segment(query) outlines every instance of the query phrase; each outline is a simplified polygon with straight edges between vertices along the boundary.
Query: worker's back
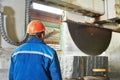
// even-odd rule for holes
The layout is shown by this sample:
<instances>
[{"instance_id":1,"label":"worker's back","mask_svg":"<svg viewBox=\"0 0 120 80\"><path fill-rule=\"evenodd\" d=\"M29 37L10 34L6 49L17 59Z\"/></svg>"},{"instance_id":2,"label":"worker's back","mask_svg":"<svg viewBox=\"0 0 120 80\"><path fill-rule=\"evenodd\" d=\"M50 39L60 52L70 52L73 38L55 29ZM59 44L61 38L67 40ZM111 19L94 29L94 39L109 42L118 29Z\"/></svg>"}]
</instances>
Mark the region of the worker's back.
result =
<instances>
[{"instance_id":1,"label":"worker's back","mask_svg":"<svg viewBox=\"0 0 120 80\"><path fill-rule=\"evenodd\" d=\"M38 39L40 38L31 38L28 42L22 45L15 50L12 55L11 63L15 64L12 66L11 67L10 72L11 76L10 74L11 77L13 73L14 75L14 76L10 78L14 78L9 80L62 80L61 77L60 71L59 62L57 57L55 51L40 40ZM12 67L14 67L14 70L12 70Z\"/></svg>"}]
</instances>

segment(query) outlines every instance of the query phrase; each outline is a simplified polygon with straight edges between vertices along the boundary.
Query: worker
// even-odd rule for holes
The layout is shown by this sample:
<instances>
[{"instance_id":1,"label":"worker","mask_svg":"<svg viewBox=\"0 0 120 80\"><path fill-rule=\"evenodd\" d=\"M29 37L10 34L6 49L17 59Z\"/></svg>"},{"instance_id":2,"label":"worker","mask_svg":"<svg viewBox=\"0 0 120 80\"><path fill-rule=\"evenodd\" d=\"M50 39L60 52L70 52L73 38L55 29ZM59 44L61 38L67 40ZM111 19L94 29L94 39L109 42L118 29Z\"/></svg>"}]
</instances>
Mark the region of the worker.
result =
<instances>
[{"instance_id":1,"label":"worker","mask_svg":"<svg viewBox=\"0 0 120 80\"><path fill-rule=\"evenodd\" d=\"M58 57L55 50L46 44L45 44L44 40L45 32L45 28L41 21L37 20L33 20L28 24L27 28L27 32L29 35L29 37L27 41L23 44L16 48L13 52L11 56L11 62L9 72L9 80L62 80L61 72Z\"/></svg>"}]
</instances>

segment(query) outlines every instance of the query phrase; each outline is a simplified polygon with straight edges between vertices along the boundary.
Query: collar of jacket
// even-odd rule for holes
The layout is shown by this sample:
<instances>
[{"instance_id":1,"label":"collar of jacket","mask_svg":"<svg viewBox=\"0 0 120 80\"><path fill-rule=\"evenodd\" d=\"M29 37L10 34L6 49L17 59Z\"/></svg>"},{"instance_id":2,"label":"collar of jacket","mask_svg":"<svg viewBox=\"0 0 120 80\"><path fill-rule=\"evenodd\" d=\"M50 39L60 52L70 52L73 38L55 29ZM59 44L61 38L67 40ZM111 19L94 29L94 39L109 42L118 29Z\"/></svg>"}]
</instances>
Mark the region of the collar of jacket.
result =
<instances>
[{"instance_id":1,"label":"collar of jacket","mask_svg":"<svg viewBox=\"0 0 120 80\"><path fill-rule=\"evenodd\" d=\"M32 43L34 42L35 43L45 43L39 38L34 38L36 37L32 38L29 38L27 42L29 43L33 42Z\"/></svg>"}]
</instances>

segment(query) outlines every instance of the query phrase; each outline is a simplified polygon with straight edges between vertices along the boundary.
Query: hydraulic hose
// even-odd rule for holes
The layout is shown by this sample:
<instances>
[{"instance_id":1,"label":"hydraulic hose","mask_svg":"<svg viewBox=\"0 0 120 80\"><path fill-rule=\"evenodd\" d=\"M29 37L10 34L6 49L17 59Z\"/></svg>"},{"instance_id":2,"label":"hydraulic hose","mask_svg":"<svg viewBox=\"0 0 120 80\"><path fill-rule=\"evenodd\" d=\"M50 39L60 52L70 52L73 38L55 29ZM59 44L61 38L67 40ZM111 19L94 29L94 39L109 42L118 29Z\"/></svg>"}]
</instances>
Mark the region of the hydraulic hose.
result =
<instances>
[{"instance_id":1,"label":"hydraulic hose","mask_svg":"<svg viewBox=\"0 0 120 80\"><path fill-rule=\"evenodd\" d=\"M24 43L24 41L25 43L28 38L28 34L25 34L23 40L19 42L16 42L11 39L7 34L7 30L6 32L5 27L4 23L5 25L4 20L5 22L4 18L4 14L2 13L0 13L0 31L1 35L5 41L13 45L18 46ZM29 23L30 19L29 12L30 14L30 8L31 0L26 0L25 5L25 32L26 30L27 24Z\"/></svg>"},{"instance_id":2,"label":"hydraulic hose","mask_svg":"<svg viewBox=\"0 0 120 80\"><path fill-rule=\"evenodd\" d=\"M11 39L7 34L5 27L4 23L5 25L4 20L4 14L2 13L0 13L0 31L1 35L5 41L13 45L18 46L25 42L27 39L27 35L25 33L25 38L20 42L16 42Z\"/></svg>"}]
</instances>

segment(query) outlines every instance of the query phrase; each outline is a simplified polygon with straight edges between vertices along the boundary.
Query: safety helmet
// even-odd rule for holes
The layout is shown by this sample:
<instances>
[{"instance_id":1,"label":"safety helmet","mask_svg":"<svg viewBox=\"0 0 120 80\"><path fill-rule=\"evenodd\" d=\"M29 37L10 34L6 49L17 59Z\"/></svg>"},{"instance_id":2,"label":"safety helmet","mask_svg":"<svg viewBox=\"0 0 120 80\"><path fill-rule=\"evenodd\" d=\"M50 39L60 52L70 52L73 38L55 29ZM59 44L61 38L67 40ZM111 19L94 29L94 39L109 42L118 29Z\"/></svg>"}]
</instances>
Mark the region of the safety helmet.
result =
<instances>
[{"instance_id":1,"label":"safety helmet","mask_svg":"<svg viewBox=\"0 0 120 80\"><path fill-rule=\"evenodd\" d=\"M28 24L27 28L27 32L28 34L32 34L45 31L45 27L41 21L37 20L33 20Z\"/></svg>"}]
</instances>

